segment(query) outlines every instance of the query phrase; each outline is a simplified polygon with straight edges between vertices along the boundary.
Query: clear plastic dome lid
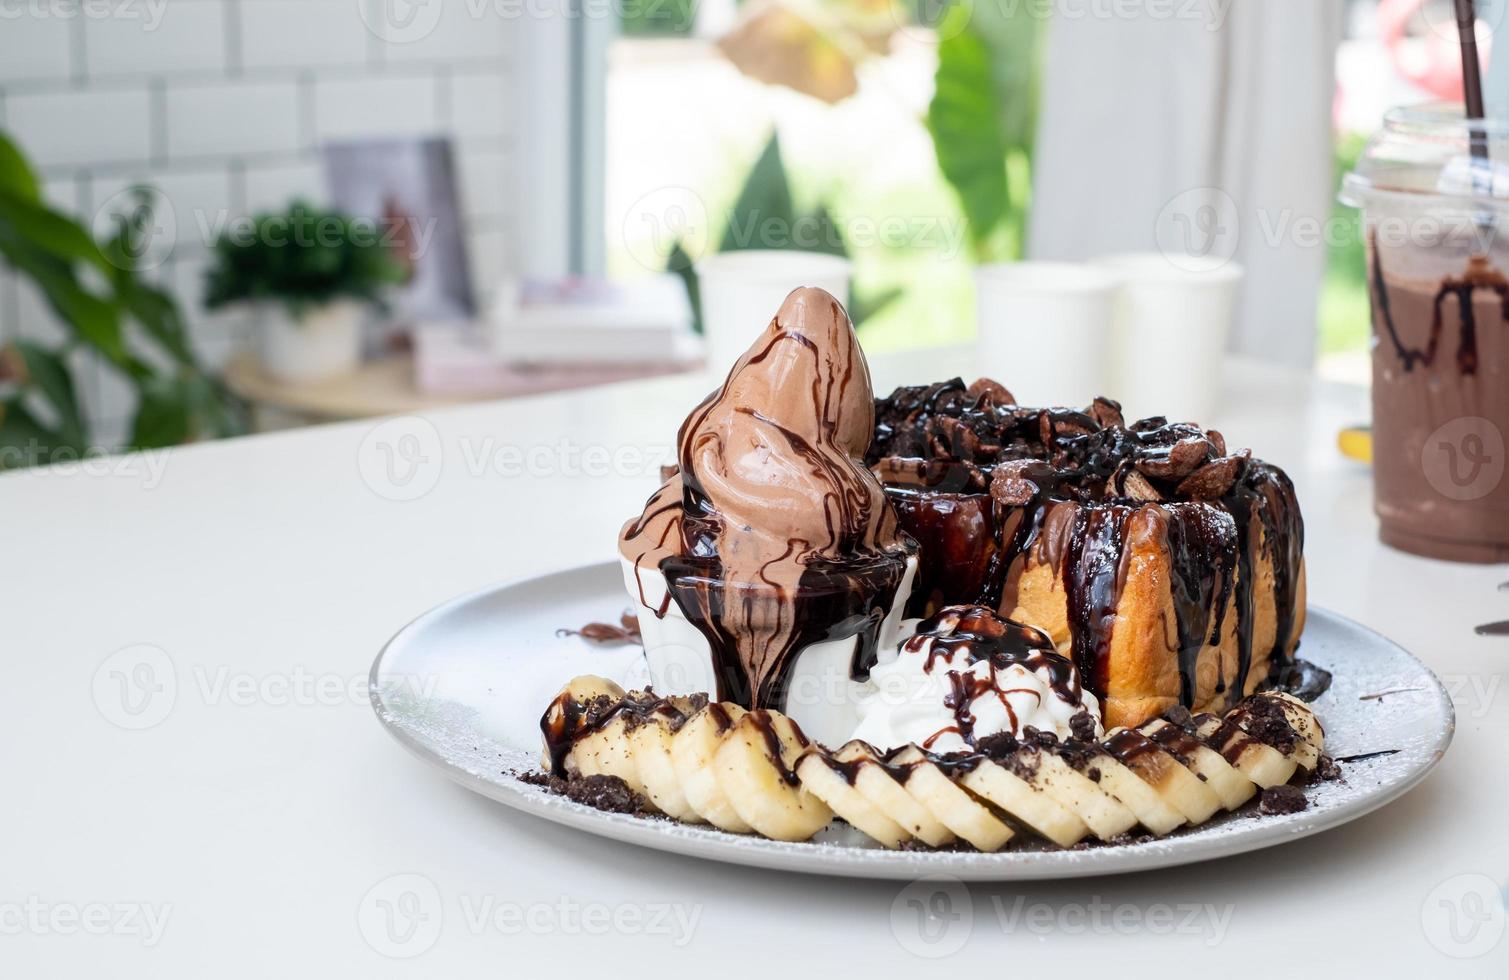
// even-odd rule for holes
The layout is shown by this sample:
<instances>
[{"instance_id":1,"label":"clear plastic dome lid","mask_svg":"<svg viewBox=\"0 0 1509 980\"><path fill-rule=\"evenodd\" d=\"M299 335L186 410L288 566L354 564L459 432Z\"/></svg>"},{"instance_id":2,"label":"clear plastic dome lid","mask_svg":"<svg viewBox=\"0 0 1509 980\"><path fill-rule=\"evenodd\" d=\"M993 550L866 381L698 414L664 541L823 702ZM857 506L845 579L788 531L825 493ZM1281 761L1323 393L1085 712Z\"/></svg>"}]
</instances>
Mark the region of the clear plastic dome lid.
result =
<instances>
[{"instance_id":1,"label":"clear plastic dome lid","mask_svg":"<svg viewBox=\"0 0 1509 980\"><path fill-rule=\"evenodd\" d=\"M1340 197L1344 204L1366 208L1383 198L1452 199L1481 203L1490 197L1497 206L1509 206L1509 123L1496 119L1468 121L1460 104L1439 103L1393 109L1385 116L1383 128L1368 144L1354 171L1344 178ZM1473 158L1473 134L1488 148L1487 161Z\"/></svg>"}]
</instances>

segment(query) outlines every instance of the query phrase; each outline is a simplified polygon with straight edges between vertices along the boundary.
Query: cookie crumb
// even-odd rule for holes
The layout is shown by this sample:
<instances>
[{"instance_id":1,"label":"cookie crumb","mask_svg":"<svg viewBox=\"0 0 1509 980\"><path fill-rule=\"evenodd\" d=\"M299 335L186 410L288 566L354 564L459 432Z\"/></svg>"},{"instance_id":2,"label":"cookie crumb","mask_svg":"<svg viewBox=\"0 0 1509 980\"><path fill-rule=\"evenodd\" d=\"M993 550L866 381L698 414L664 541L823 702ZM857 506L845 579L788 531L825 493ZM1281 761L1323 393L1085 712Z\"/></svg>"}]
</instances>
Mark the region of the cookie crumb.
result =
<instances>
[{"instance_id":1,"label":"cookie crumb","mask_svg":"<svg viewBox=\"0 0 1509 980\"><path fill-rule=\"evenodd\" d=\"M1260 804L1260 812L1265 815L1277 815L1297 813L1307 809L1309 803L1301 789L1288 785L1280 785L1271 787L1263 791Z\"/></svg>"}]
</instances>

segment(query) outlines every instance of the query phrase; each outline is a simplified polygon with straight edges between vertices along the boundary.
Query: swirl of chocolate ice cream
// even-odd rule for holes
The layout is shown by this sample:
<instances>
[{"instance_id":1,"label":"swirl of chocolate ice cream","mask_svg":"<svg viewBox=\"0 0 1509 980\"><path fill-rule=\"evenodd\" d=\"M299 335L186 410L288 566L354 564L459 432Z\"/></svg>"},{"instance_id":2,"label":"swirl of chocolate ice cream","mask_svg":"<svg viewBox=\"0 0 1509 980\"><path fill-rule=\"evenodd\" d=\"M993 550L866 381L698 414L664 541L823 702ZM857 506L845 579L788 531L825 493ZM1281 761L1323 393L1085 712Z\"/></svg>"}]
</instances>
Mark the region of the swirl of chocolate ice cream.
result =
<instances>
[{"instance_id":1,"label":"swirl of chocolate ice cream","mask_svg":"<svg viewBox=\"0 0 1509 980\"><path fill-rule=\"evenodd\" d=\"M849 318L835 298L819 288L801 288L790 294L766 330L733 367L723 385L707 397L684 422L678 438L679 469L620 534L620 551L643 575L647 567L659 567L680 610L709 639L721 698L756 707L781 707L785 697L786 673L796 653L812 643L858 636L852 674L862 678L874 661L880 626L897 594L913 544L902 532L879 481L862 461L874 432L874 402L868 369Z\"/></svg>"}]
</instances>

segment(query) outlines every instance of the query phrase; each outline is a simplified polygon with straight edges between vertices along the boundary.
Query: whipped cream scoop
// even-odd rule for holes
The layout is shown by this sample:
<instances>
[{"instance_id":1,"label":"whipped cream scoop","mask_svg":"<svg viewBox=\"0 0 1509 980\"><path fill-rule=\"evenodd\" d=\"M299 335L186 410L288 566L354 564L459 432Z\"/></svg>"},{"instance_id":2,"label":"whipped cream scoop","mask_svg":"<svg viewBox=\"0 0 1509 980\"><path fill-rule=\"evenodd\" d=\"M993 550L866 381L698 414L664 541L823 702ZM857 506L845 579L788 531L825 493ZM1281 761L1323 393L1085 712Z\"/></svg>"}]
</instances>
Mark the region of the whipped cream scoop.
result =
<instances>
[{"instance_id":1,"label":"whipped cream scoop","mask_svg":"<svg viewBox=\"0 0 1509 980\"><path fill-rule=\"evenodd\" d=\"M1049 638L1039 630L1000 618L985 606L951 606L921 623L913 636L901 644L897 659L871 669L872 692L859 703L860 724L852 736L884 750L914 744L940 754L968 750L985 737L1005 733L1021 737L1027 728L1085 739L1101 735L1100 707L1095 696L1083 687L1073 662L1058 653Z\"/></svg>"}]
</instances>

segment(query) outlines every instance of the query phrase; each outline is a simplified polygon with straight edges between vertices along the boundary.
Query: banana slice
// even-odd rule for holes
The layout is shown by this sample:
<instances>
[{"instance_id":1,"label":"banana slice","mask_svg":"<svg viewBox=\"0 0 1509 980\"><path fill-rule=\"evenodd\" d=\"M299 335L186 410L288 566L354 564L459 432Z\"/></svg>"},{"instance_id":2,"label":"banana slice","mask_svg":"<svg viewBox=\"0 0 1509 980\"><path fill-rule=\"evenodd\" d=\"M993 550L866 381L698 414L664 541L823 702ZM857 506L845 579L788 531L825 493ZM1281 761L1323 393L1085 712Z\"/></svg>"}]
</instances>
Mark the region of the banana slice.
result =
<instances>
[{"instance_id":1,"label":"banana slice","mask_svg":"<svg viewBox=\"0 0 1509 980\"><path fill-rule=\"evenodd\" d=\"M1236 809L1252 798L1257 789L1256 784L1236 769L1224 758L1190 732L1162 718L1156 718L1144 723L1137 728L1161 746L1199 777L1214 791L1228 811Z\"/></svg>"},{"instance_id":2,"label":"banana slice","mask_svg":"<svg viewBox=\"0 0 1509 980\"><path fill-rule=\"evenodd\" d=\"M1324 729L1319 719L1305 702L1287 692L1267 692L1263 695L1277 702L1283 710L1291 726L1298 735L1313 747L1318 755L1324 751Z\"/></svg>"},{"instance_id":3,"label":"banana slice","mask_svg":"<svg viewBox=\"0 0 1509 980\"><path fill-rule=\"evenodd\" d=\"M1158 836L1164 836L1185 823L1187 819L1181 812L1167 803L1158 791L1098 745L1094 745L1082 758L1081 770L1087 778L1126 806L1146 829Z\"/></svg>"},{"instance_id":4,"label":"banana slice","mask_svg":"<svg viewBox=\"0 0 1509 980\"><path fill-rule=\"evenodd\" d=\"M638 776L645 787L647 796L654 806L674 820L694 824L706 822L688 800L676 771L672 750L677 732L703 705L686 698L672 698L662 702L663 709L651 713L631 726L628 735L629 748Z\"/></svg>"},{"instance_id":5,"label":"banana slice","mask_svg":"<svg viewBox=\"0 0 1509 980\"><path fill-rule=\"evenodd\" d=\"M1028 744L1019 749L1017 759L1034 771L1027 781L1079 817L1093 834L1102 841L1108 841L1128 831L1138 823L1138 818L1129 808L1079 771L1066 760L1067 750L1054 746L1042 746Z\"/></svg>"},{"instance_id":6,"label":"banana slice","mask_svg":"<svg viewBox=\"0 0 1509 980\"><path fill-rule=\"evenodd\" d=\"M955 784L918 746L912 745L886 757L885 763L911 796L930 811L935 818L955 834L983 852L993 852L1003 848L1015 833L987 807L963 788Z\"/></svg>"},{"instance_id":7,"label":"banana slice","mask_svg":"<svg viewBox=\"0 0 1509 980\"><path fill-rule=\"evenodd\" d=\"M798 762L796 770L803 786L824 803L838 816L888 849L896 849L912 838L910 834L866 798L856 787L862 762L842 763L819 748L808 749Z\"/></svg>"},{"instance_id":8,"label":"banana slice","mask_svg":"<svg viewBox=\"0 0 1509 980\"><path fill-rule=\"evenodd\" d=\"M1248 779L1263 789L1287 783L1298 767L1296 762L1273 748L1254 739L1235 724L1210 713L1193 716L1194 732Z\"/></svg>"},{"instance_id":9,"label":"banana slice","mask_svg":"<svg viewBox=\"0 0 1509 980\"><path fill-rule=\"evenodd\" d=\"M764 837L784 841L805 841L831 822L833 813L823 801L803 786L793 767L810 744L796 724L782 714L762 709L745 713L723 737L713 758L718 786L741 819Z\"/></svg>"},{"instance_id":10,"label":"banana slice","mask_svg":"<svg viewBox=\"0 0 1509 980\"><path fill-rule=\"evenodd\" d=\"M739 817L719 785L715 774L714 763L717 750L728 732L744 713L744 709L734 704L711 703L687 721L673 739L671 753L676 777L689 806L705 820L718 828L734 833L750 833L753 828Z\"/></svg>"},{"instance_id":11,"label":"banana slice","mask_svg":"<svg viewBox=\"0 0 1509 980\"><path fill-rule=\"evenodd\" d=\"M854 787L874 806L906 831L932 847L946 846L955 840L954 834L931 813L928 808L914 798L880 761L880 754L866 742L855 740L846 744L832 755L842 765L854 767Z\"/></svg>"},{"instance_id":12,"label":"banana slice","mask_svg":"<svg viewBox=\"0 0 1509 980\"><path fill-rule=\"evenodd\" d=\"M571 774L591 775L602 770L596 767L621 768L616 761L621 754L622 732L621 725L616 734L609 735L604 731L618 719L625 691L613 681L595 675L582 675L567 682L548 706L541 720L544 743L542 758L543 767L559 775Z\"/></svg>"},{"instance_id":13,"label":"banana slice","mask_svg":"<svg viewBox=\"0 0 1509 980\"><path fill-rule=\"evenodd\" d=\"M990 802L1039 834L1062 847L1072 846L1089 833L1088 825L1067 807L1059 803L1047 789L1033 783L1057 785L1058 780L1045 772L1045 767L1038 765L1033 772L1024 766L1009 768L987 758L982 758L979 763L961 776L959 781L962 786ZM1019 767L1030 779L1017 774Z\"/></svg>"},{"instance_id":14,"label":"banana slice","mask_svg":"<svg viewBox=\"0 0 1509 980\"><path fill-rule=\"evenodd\" d=\"M1324 739L1316 733L1318 724L1303 702L1270 691L1251 696L1227 714L1227 719L1257 740L1270 745L1308 771L1314 770L1319 758L1319 747L1312 739Z\"/></svg>"},{"instance_id":15,"label":"banana slice","mask_svg":"<svg viewBox=\"0 0 1509 980\"><path fill-rule=\"evenodd\" d=\"M1159 794L1163 801L1181 813L1191 825L1199 825L1208 820L1221 806L1220 798L1191 772L1149 738L1136 730L1121 728L1111 731L1101 744L1107 752L1128 768Z\"/></svg>"}]
</instances>

